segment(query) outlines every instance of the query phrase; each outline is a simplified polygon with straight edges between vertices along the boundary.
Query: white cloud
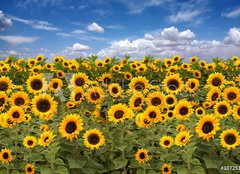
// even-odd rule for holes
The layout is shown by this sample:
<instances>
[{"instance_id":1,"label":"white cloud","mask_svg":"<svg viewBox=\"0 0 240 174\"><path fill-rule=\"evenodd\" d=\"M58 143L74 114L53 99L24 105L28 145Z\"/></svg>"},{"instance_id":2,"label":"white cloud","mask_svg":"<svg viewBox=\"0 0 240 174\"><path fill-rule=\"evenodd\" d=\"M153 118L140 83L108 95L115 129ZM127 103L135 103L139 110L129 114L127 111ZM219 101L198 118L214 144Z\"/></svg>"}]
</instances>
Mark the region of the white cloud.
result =
<instances>
[{"instance_id":1,"label":"white cloud","mask_svg":"<svg viewBox=\"0 0 240 174\"><path fill-rule=\"evenodd\" d=\"M149 1L141 0L116 0L122 2L126 7L127 8L129 13L134 14L139 14L143 12L146 8L160 6L166 4L168 2L172 2L172 0L147 0Z\"/></svg>"},{"instance_id":2,"label":"white cloud","mask_svg":"<svg viewBox=\"0 0 240 174\"><path fill-rule=\"evenodd\" d=\"M12 20L28 25L30 25L32 28L37 29L51 31L57 31L61 30L60 28L53 26L54 25L46 21L32 20L24 19L13 16L9 16Z\"/></svg>"},{"instance_id":3,"label":"white cloud","mask_svg":"<svg viewBox=\"0 0 240 174\"><path fill-rule=\"evenodd\" d=\"M61 5L64 0L19 0L17 3L18 6L26 8L27 7L34 5L37 6L35 5L43 7L52 6L57 6Z\"/></svg>"},{"instance_id":4,"label":"white cloud","mask_svg":"<svg viewBox=\"0 0 240 174\"><path fill-rule=\"evenodd\" d=\"M86 32L86 31L78 29L74 30L70 33L77 34L85 34Z\"/></svg>"},{"instance_id":5,"label":"white cloud","mask_svg":"<svg viewBox=\"0 0 240 174\"><path fill-rule=\"evenodd\" d=\"M169 16L170 21L175 23L180 22L188 22L192 21L201 14L204 12L200 10L193 10L195 11L189 10L182 10L184 11L180 11Z\"/></svg>"},{"instance_id":6,"label":"white cloud","mask_svg":"<svg viewBox=\"0 0 240 174\"><path fill-rule=\"evenodd\" d=\"M40 38L36 37L29 37L21 36L5 35L0 35L0 40L6 41L7 42L13 45L15 45L23 43L30 43L34 42Z\"/></svg>"},{"instance_id":7,"label":"white cloud","mask_svg":"<svg viewBox=\"0 0 240 174\"><path fill-rule=\"evenodd\" d=\"M20 54L16 51L12 50L8 51L6 51L7 54L12 55L16 55Z\"/></svg>"},{"instance_id":8,"label":"white cloud","mask_svg":"<svg viewBox=\"0 0 240 174\"><path fill-rule=\"evenodd\" d=\"M95 22L93 23L87 27L88 30L94 32L100 33L104 33L104 29L96 23Z\"/></svg>"},{"instance_id":9,"label":"white cloud","mask_svg":"<svg viewBox=\"0 0 240 174\"><path fill-rule=\"evenodd\" d=\"M85 51L90 49L90 47L88 47L88 46L77 43L73 44L73 45L71 49L74 51Z\"/></svg>"},{"instance_id":10,"label":"white cloud","mask_svg":"<svg viewBox=\"0 0 240 174\"><path fill-rule=\"evenodd\" d=\"M13 23L12 23L11 19L7 18L1 10L0 12L0 31L4 31L5 28L12 26Z\"/></svg>"},{"instance_id":11,"label":"white cloud","mask_svg":"<svg viewBox=\"0 0 240 174\"><path fill-rule=\"evenodd\" d=\"M131 41L127 39L112 42L110 46L99 51L98 55L101 57L109 56L113 56L122 57L126 55L130 55L135 59L141 58L147 55L152 55L158 57L169 57L178 54L183 57L197 56L202 59L210 59L215 57L228 58L239 54L240 35L240 31L235 28L230 29L228 34L228 38L231 38L232 43L226 43L226 37L223 41L211 40L195 40L195 33L188 29L184 31L180 31L174 27L169 27L171 28L166 28L156 34L150 34L148 33L142 38L135 39Z\"/></svg>"},{"instance_id":12,"label":"white cloud","mask_svg":"<svg viewBox=\"0 0 240 174\"><path fill-rule=\"evenodd\" d=\"M232 28L231 28L228 33L228 35L229 36L225 37L225 41L226 43L235 44L240 46L240 28L234 28L236 27Z\"/></svg>"},{"instance_id":13,"label":"white cloud","mask_svg":"<svg viewBox=\"0 0 240 174\"><path fill-rule=\"evenodd\" d=\"M227 18L232 18L240 16L240 7L230 12L226 13L222 13L222 16L229 17Z\"/></svg>"},{"instance_id":14,"label":"white cloud","mask_svg":"<svg viewBox=\"0 0 240 174\"><path fill-rule=\"evenodd\" d=\"M69 33L59 32L55 34L58 36L60 36L65 38L66 37L72 37L73 35Z\"/></svg>"},{"instance_id":15,"label":"white cloud","mask_svg":"<svg viewBox=\"0 0 240 174\"><path fill-rule=\"evenodd\" d=\"M70 47L67 47L63 50L59 52L59 54L64 56L67 57L73 57L86 56L89 54L86 52L90 50L90 47L79 43L74 43L76 44L72 44L74 45Z\"/></svg>"}]
</instances>

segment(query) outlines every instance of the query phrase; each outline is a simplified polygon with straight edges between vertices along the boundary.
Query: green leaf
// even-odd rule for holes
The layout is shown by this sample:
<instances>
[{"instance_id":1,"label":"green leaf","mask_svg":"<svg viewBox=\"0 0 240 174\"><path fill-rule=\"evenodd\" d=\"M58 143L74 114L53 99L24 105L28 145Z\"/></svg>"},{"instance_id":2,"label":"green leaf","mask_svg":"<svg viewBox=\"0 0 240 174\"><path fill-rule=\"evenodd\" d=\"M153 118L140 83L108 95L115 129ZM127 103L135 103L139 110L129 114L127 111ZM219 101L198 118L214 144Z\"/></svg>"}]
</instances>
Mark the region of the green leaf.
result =
<instances>
[{"instance_id":1,"label":"green leaf","mask_svg":"<svg viewBox=\"0 0 240 174\"><path fill-rule=\"evenodd\" d=\"M205 174L206 173L203 167L199 166L194 166L194 167L191 171L192 173L197 174Z\"/></svg>"},{"instance_id":2,"label":"green leaf","mask_svg":"<svg viewBox=\"0 0 240 174\"><path fill-rule=\"evenodd\" d=\"M69 173L67 168L63 166L59 166L55 169L55 173L58 174L68 174Z\"/></svg>"},{"instance_id":3,"label":"green leaf","mask_svg":"<svg viewBox=\"0 0 240 174\"><path fill-rule=\"evenodd\" d=\"M177 169L177 173L180 174L184 174L188 173L188 172L187 168L183 165L179 166Z\"/></svg>"},{"instance_id":4,"label":"green leaf","mask_svg":"<svg viewBox=\"0 0 240 174\"><path fill-rule=\"evenodd\" d=\"M115 168L115 169L119 169L122 168L127 165L128 160L126 159L122 160L120 156L119 158L114 159L113 164L114 162Z\"/></svg>"},{"instance_id":5,"label":"green leaf","mask_svg":"<svg viewBox=\"0 0 240 174\"><path fill-rule=\"evenodd\" d=\"M40 172L44 174L51 173L51 169L47 166L41 166L40 168Z\"/></svg>"},{"instance_id":6,"label":"green leaf","mask_svg":"<svg viewBox=\"0 0 240 174\"><path fill-rule=\"evenodd\" d=\"M202 165L200 161L196 158L195 158L191 160L191 163L194 165Z\"/></svg>"},{"instance_id":7,"label":"green leaf","mask_svg":"<svg viewBox=\"0 0 240 174\"><path fill-rule=\"evenodd\" d=\"M79 169L83 168L87 161L84 159L79 159L67 158L69 166L70 166L70 169L77 168Z\"/></svg>"},{"instance_id":8,"label":"green leaf","mask_svg":"<svg viewBox=\"0 0 240 174\"><path fill-rule=\"evenodd\" d=\"M20 173L16 170L15 170L10 173L12 174L18 174Z\"/></svg>"},{"instance_id":9,"label":"green leaf","mask_svg":"<svg viewBox=\"0 0 240 174\"><path fill-rule=\"evenodd\" d=\"M144 171L142 169L138 169L140 170L137 170L137 174L144 174Z\"/></svg>"},{"instance_id":10,"label":"green leaf","mask_svg":"<svg viewBox=\"0 0 240 174\"><path fill-rule=\"evenodd\" d=\"M206 167L209 168L213 168L218 169L222 162L222 161L217 158L214 158L214 156L208 155L204 155L203 159L204 159Z\"/></svg>"}]
</instances>

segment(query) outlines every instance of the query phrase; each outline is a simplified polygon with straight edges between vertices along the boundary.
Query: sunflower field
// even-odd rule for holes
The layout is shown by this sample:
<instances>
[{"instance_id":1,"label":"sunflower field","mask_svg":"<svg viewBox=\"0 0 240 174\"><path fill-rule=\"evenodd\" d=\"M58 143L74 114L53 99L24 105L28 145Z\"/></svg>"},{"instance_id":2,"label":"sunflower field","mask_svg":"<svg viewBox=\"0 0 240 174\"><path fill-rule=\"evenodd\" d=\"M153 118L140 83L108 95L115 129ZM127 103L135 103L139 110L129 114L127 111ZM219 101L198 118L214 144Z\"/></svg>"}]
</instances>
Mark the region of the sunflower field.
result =
<instances>
[{"instance_id":1,"label":"sunflower field","mask_svg":"<svg viewBox=\"0 0 240 174\"><path fill-rule=\"evenodd\" d=\"M115 57L100 59L96 56L90 56L86 58L65 59L61 56L56 56L51 63L43 55L39 55L34 58L23 59L12 56L0 61L0 174L90 174L155 174L159 173L168 174L174 173L183 174L225 174L240 173L240 64L240 60L236 55L227 60L216 58L209 62L193 57L186 61L178 55L163 59L147 56L140 60L133 60L127 56L121 59Z\"/></svg>"}]
</instances>

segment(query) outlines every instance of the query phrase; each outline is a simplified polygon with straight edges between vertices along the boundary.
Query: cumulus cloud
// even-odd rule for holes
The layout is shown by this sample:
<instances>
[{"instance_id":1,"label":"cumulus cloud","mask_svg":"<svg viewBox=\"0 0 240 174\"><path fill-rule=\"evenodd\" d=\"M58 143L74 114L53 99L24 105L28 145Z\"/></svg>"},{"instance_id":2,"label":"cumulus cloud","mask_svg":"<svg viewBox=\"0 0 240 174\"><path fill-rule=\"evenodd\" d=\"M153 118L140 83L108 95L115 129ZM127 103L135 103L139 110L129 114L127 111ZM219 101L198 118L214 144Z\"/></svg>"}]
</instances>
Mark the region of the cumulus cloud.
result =
<instances>
[{"instance_id":1,"label":"cumulus cloud","mask_svg":"<svg viewBox=\"0 0 240 174\"><path fill-rule=\"evenodd\" d=\"M12 26L13 23L12 23L11 19L7 18L1 10L0 12L0 31L4 31L5 28Z\"/></svg>"},{"instance_id":2,"label":"cumulus cloud","mask_svg":"<svg viewBox=\"0 0 240 174\"><path fill-rule=\"evenodd\" d=\"M240 16L240 7L230 12L226 13L222 13L222 16L229 17L227 18L232 18Z\"/></svg>"},{"instance_id":3,"label":"cumulus cloud","mask_svg":"<svg viewBox=\"0 0 240 174\"><path fill-rule=\"evenodd\" d=\"M225 37L225 41L226 43L235 44L240 46L240 28L234 28L236 27L232 28L231 28L228 33L228 35L229 36Z\"/></svg>"},{"instance_id":4,"label":"cumulus cloud","mask_svg":"<svg viewBox=\"0 0 240 174\"><path fill-rule=\"evenodd\" d=\"M126 55L129 55L135 58L142 58L143 56L150 55L158 57L168 57L177 54L181 55L182 57L186 57L197 56L201 58L206 59L215 57L219 57L228 58L234 55L239 54L240 33L238 29L234 28L230 28L228 35L225 39L221 41L213 40L196 40L196 36L195 33L188 29L183 31L179 31L176 27L170 27L164 29L156 34L145 34L143 38L139 38L131 41L127 39L112 42L110 46L99 51L98 55L101 57L110 56L115 56L122 57Z\"/></svg>"},{"instance_id":5,"label":"cumulus cloud","mask_svg":"<svg viewBox=\"0 0 240 174\"><path fill-rule=\"evenodd\" d=\"M59 52L59 54L64 56L67 57L73 57L86 56L89 54L86 52L90 50L90 47L89 46L78 43L73 44L71 47L67 47L63 50Z\"/></svg>"},{"instance_id":6,"label":"cumulus cloud","mask_svg":"<svg viewBox=\"0 0 240 174\"><path fill-rule=\"evenodd\" d=\"M14 45L25 43L30 43L34 42L40 38L36 37L29 37L21 36L5 35L0 35L0 40L2 40L11 44Z\"/></svg>"},{"instance_id":7,"label":"cumulus cloud","mask_svg":"<svg viewBox=\"0 0 240 174\"><path fill-rule=\"evenodd\" d=\"M100 26L96 23L95 22L93 23L87 27L88 30L94 32L100 33L104 33L104 28Z\"/></svg>"},{"instance_id":8,"label":"cumulus cloud","mask_svg":"<svg viewBox=\"0 0 240 174\"><path fill-rule=\"evenodd\" d=\"M202 14L203 11L199 10L193 10L195 11L189 10L184 11L186 10L182 11L180 11L169 16L170 21L175 23L178 22L188 22L192 21L201 14Z\"/></svg>"}]
</instances>

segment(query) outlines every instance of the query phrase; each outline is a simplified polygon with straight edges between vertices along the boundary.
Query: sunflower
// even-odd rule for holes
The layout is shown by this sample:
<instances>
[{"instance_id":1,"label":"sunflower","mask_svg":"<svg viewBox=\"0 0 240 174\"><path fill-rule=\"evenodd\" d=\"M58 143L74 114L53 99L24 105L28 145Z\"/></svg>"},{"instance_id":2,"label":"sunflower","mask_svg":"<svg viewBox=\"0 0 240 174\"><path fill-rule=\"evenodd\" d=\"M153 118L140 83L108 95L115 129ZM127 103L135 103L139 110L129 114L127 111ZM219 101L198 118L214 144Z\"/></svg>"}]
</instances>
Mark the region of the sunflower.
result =
<instances>
[{"instance_id":1,"label":"sunflower","mask_svg":"<svg viewBox=\"0 0 240 174\"><path fill-rule=\"evenodd\" d=\"M65 77L65 73L61 70L57 70L56 72L56 76L61 79L63 79Z\"/></svg>"},{"instance_id":2,"label":"sunflower","mask_svg":"<svg viewBox=\"0 0 240 174\"><path fill-rule=\"evenodd\" d=\"M111 83L113 84L108 85L108 91L111 96L115 98L117 98L121 95L123 91L120 85L116 83Z\"/></svg>"},{"instance_id":3,"label":"sunflower","mask_svg":"<svg viewBox=\"0 0 240 174\"><path fill-rule=\"evenodd\" d=\"M214 138L214 137L219 129L220 129L219 126L220 125L219 120L212 115L207 115L201 118L200 119L196 125L195 130L198 135L198 137L202 137L204 139L208 141L211 139L209 138Z\"/></svg>"},{"instance_id":4,"label":"sunflower","mask_svg":"<svg viewBox=\"0 0 240 174\"><path fill-rule=\"evenodd\" d=\"M6 164L12 161L12 157L11 152L9 149L5 148L6 149L1 149L0 156L0 160L1 162Z\"/></svg>"},{"instance_id":5,"label":"sunflower","mask_svg":"<svg viewBox=\"0 0 240 174\"><path fill-rule=\"evenodd\" d=\"M143 114L145 113L140 113L136 115L135 120L136 125L141 128L147 128L153 123L150 122L150 118L145 115Z\"/></svg>"},{"instance_id":6,"label":"sunflower","mask_svg":"<svg viewBox=\"0 0 240 174\"><path fill-rule=\"evenodd\" d=\"M206 65L207 70L213 71L216 67L217 66L213 63L210 63Z\"/></svg>"},{"instance_id":7,"label":"sunflower","mask_svg":"<svg viewBox=\"0 0 240 174\"><path fill-rule=\"evenodd\" d=\"M180 100L182 101L178 101L180 102L175 106L174 111L175 114L177 119L184 120L189 120L189 118L193 112L193 110L190 103L189 102L185 100Z\"/></svg>"},{"instance_id":8,"label":"sunflower","mask_svg":"<svg viewBox=\"0 0 240 174\"><path fill-rule=\"evenodd\" d=\"M200 79L202 75L200 71L198 70L194 70L193 72L193 76L198 79Z\"/></svg>"},{"instance_id":9,"label":"sunflower","mask_svg":"<svg viewBox=\"0 0 240 174\"><path fill-rule=\"evenodd\" d=\"M70 82L70 84L74 86L83 87L85 88L88 84L88 76L84 73L79 72L79 73L74 74L71 79Z\"/></svg>"},{"instance_id":10,"label":"sunflower","mask_svg":"<svg viewBox=\"0 0 240 174\"><path fill-rule=\"evenodd\" d=\"M22 121L26 122L29 122L32 118L29 114L25 114L24 116L24 120Z\"/></svg>"},{"instance_id":11,"label":"sunflower","mask_svg":"<svg viewBox=\"0 0 240 174\"><path fill-rule=\"evenodd\" d=\"M129 88L133 91L145 92L149 87L149 84L147 79L145 78L147 77L137 76L139 77L134 77L129 84Z\"/></svg>"},{"instance_id":12,"label":"sunflower","mask_svg":"<svg viewBox=\"0 0 240 174\"><path fill-rule=\"evenodd\" d=\"M222 102L217 102L214 107L214 113L218 116L222 118L226 117L230 115L232 111L231 112L231 108L229 104L230 103L228 103L225 101L220 101Z\"/></svg>"},{"instance_id":13,"label":"sunflower","mask_svg":"<svg viewBox=\"0 0 240 174\"><path fill-rule=\"evenodd\" d=\"M239 104L234 106L233 109L233 116L235 120L240 120L240 102Z\"/></svg>"},{"instance_id":14,"label":"sunflower","mask_svg":"<svg viewBox=\"0 0 240 174\"><path fill-rule=\"evenodd\" d=\"M37 139L33 136L26 136L23 141L23 145L27 148L34 148L37 144Z\"/></svg>"},{"instance_id":15,"label":"sunflower","mask_svg":"<svg viewBox=\"0 0 240 174\"><path fill-rule=\"evenodd\" d=\"M27 88L28 92L32 93L34 94L43 92L46 88L47 87L45 79L42 74L36 74L38 75L34 75L28 78L26 82L27 84Z\"/></svg>"},{"instance_id":16,"label":"sunflower","mask_svg":"<svg viewBox=\"0 0 240 174\"><path fill-rule=\"evenodd\" d=\"M108 113L108 120L115 123L115 124L121 121L122 122L126 119L131 119L134 115L133 111L126 106L125 104L119 103L114 105L113 105L109 108Z\"/></svg>"},{"instance_id":17,"label":"sunflower","mask_svg":"<svg viewBox=\"0 0 240 174\"><path fill-rule=\"evenodd\" d=\"M195 114L199 117L201 117L205 115L205 112L204 108L200 107L198 107L197 109L196 107Z\"/></svg>"},{"instance_id":18,"label":"sunflower","mask_svg":"<svg viewBox=\"0 0 240 174\"><path fill-rule=\"evenodd\" d=\"M38 144L41 146L45 147L50 145L53 140L55 136L53 132L54 131L44 131L44 132L40 134L40 138L38 140Z\"/></svg>"},{"instance_id":19,"label":"sunflower","mask_svg":"<svg viewBox=\"0 0 240 174\"><path fill-rule=\"evenodd\" d=\"M230 103L235 103L239 101L240 97L239 98L240 94L240 90L236 87L228 87L227 89L226 87L223 93L223 96L225 100L226 101Z\"/></svg>"},{"instance_id":20,"label":"sunflower","mask_svg":"<svg viewBox=\"0 0 240 174\"><path fill-rule=\"evenodd\" d=\"M75 108L76 104L75 102L69 101L66 103L67 108L70 109Z\"/></svg>"},{"instance_id":21,"label":"sunflower","mask_svg":"<svg viewBox=\"0 0 240 174\"><path fill-rule=\"evenodd\" d=\"M87 130L83 136L84 142L85 147L92 149L90 150L99 149L99 147L104 145L105 143L105 138L103 134L100 130L96 129L89 129L91 130Z\"/></svg>"},{"instance_id":22,"label":"sunflower","mask_svg":"<svg viewBox=\"0 0 240 174\"><path fill-rule=\"evenodd\" d=\"M12 81L9 77L1 76L0 79L0 91L10 92L8 91L11 90L13 83L12 85Z\"/></svg>"},{"instance_id":23,"label":"sunflower","mask_svg":"<svg viewBox=\"0 0 240 174\"><path fill-rule=\"evenodd\" d=\"M40 119L45 119L47 120L52 119L53 115L57 112L57 109L58 103L55 101L53 99L50 95L46 94L42 94L35 96L32 101L32 110L34 114L40 117Z\"/></svg>"},{"instance_id":24,"label":"sunflower","mask_svg":"<svg viewBox=\"0 0 240 174\"><path fill-rule=\"evenodd\" d=\"M135 154L135 158L140 164L143 163L147 162L149 160L148 151L146 149L140 148L142 149L138 149L137 153Z\"/></svg>"},{"instance_id":25,"label":"sunflower","mask_svg":"<svg viewBox=\"0 0 240 174\"><path fill-rule=\"evenodd\" d=\"M53 78L49 84L49 88L51 92L56 92L60 91L63 85L63 83L61 79L55 78L54 79Z\"/></svg>"},{"instance_id":26,"label":"sunflower","mask_svg":"<svg viewBox=\"0 0 240 174\"><path fill-rule=\"evenodd\" d=\"M100 79L102 83L102 84L107 85L109 85L111 83L112 79L112 75L109 73L104 73L101 77Z\"/></svg>"},{"instance_id":27,"label":"sunflower","mask_svg":"<svg viewBox=\"0 0 240 174\"><path fill-rule=\"evenodd\" d=\"M164 98L164 103L165 103L167 107L171 107L175 106L177 102L177 98L173 95L166 95Z\"/></svg>"},{"instance_id":28,"label":"sunflower","mask_svg":"<svg viewBox=\"0 0 240 174\"><path fill-rule=\"evenodd\" d=\"M8 98L5 92L1 91L0 92L0 111L4 110L7 104Z\"/></svg>"},{"instance_id":29,"label":"sunflower","mask_svg":"<svg viewBox=\"0 0 240 174\"><path fill-rule=\"evenodd\" d=\"M179 62L181 59L179 55L174 55L172 58L174 62Z\"/></svg>"},{"instance_id":30,"label":"sunflower","mask_svg":"<svg viewBox=\"0 0 240 174\"><path fill-rule=\"evenodd\" d=\"M35 166L31 164L28 163L25 167L25 173L28 174L34 174L35 172Z\"/></svg>"},{"instance_id":31,"label":"sunflower","mask_svg":"<svg viewBox=\"0 0 240 174\"><path fill-rule=\"evenodd\" d=\"M227 148L229 150L235 149L236 147L240 145L240 137L238 131L237 131L233 129L229 129L225 130L221 133L220 138L222 147Z\"/></svg>"},{"instance_id":32,"label":"sunflower","mask_svg":"<svg viewBox=\"0 0 240 174\"><path fill-rule=\"evenodd\" d=\"M163 136L160 141L159 143L161 147L165 149L166 148L171 148L174 142L174 139L172 137L168 136Z\"/></svg>"},{"instance_id":33,"label":"sunflower","mask_svg":"<svg viewBox=\"0 0 240 174\"><path fill-rule=\"evenodd\" d=\"M133 76L132 75L130 72L125 72L124 74L124 78L129 81L131 80Z\"/></svg>"},{"instance_id":34,"label":"sunflower","mask_svg":"<svg viewBox=\"0 0 240 174\"><path fill-rule=\"evenodd\" d=\"M64 118L60 124L59 129L59 131L62 137L67 139L71 141L78 136L80 131L83 130L83 124L82 119L79 115L75 114L69 114Z\"/></svg>"},{"instance_id":35,"label":"sunflower","mask_svg":"<svg viewBox=\"0 0 240 174\"><path fill-rule=\"evenodd\" d=\"M186 145L189 141L192 135L190 135L189 131L182 131L176 135L175 139L175 143L176 145L181 147Z\"/></svg>"},{"instance_id":36,"label":"sunflower","mask_svg":"<svg viewBox=\"0 0 240 174\"><path fill-rule=\"evenodd\" d=\"M180 67L181 69L185 70L189 70L190 68L190 64L186 63L182 63Z\"/></svg>"},{"instance_id":37,"label":"sunflower","mask_svg":"<svg viewBox=\"0 0 240 174\"><path fill-rule=\"evenodd\" d=\"M207 84L211 87L218 87L222 88L224 87L225 79L224 75L221 73L214 73L210 75L207 80Z\"/></svg>"},{"instance_id":38,"label":"sunflower","mask_svg":"<svg viewBox=\"0 0 240 174\"><path fill-rule=\"evenodd\" d=\"M174 118L174 111L172 110L168 110L170 111L167 111L166 115L166 119L168 119L169 120Z\"/></svg>"},{"instance_id":39,"label":"sunflower","mask_svg":"<svg viewBox=\"0 0 240 174\"><path fill-rule=\"evenodd\" d=\"M24 111L21 107L17 106L13 106L8 110L7 114L11 117L12 117L15 124L17 123L21 123L24 119Z\"/></svg>"},{"instance_id":40,"label":"sunflower","mask_svg":"<svg viewBox=\"0 0 240 174\"><path fill-rule=\"evenodd\" d=\"M188 79L188 80L185 85L186 90L189 92L194 92L198 90L199 84L199 80L192 78Z\"/></svg>"},{"instance_id":41,"label":"sunflower","mask_svg":"<svg viewBox=\"0 0 240 174\"><path fill-rule=\"evenodd\" d=\"M202 60L200 62L199 60L199 65L204 68L205 66L206 68L206 63L207 65L206 61Z\"/></svg>"},{"instance_id":42,"label":"sunflower","mask_svg":"<svg viewBox=\"0 0 240 174\"><path fill-rule=\"evenodd\" d=\"M10 99L12 107L13 106L25 106L29 104L29 97L27 93L19 91L20 92L17 92L13 93Z\"/></svg>"},{"instance_id":43,"label":"sunflower","mask_svg":"<svg viewBox=\"0 0 240 174\"><path fill-rule=\"evenodd\" d=\"M212 87L207 94L206 99L208 102L218 102L216 101L220 100L221 92L218 87Z\"/></svg>"},{"instance_id":44,"label":"sunflower","mask_svg":"<svg viewBox=\"0 0 240 174\"><path fill-rule=\"evenodd\" d=\"M46 124L42 124L39 129L41 130L39 131L46 131L50 130L49 126Z\"/></svg>"},{"instance_id":45,"label":"sunflower","mask_svg":"<svg viewBox=\"0 0 240 174\"><path fill-rule=\"evenodd\" d=\"M190 58L190 62L193 63L198 61L198 58L195 56L194 56Z\"/></svg>"},{"instance_id":46,"label":"sunflower","mask_svg":"<svg viewBox=\"0 0 240 174\"><path fill-rule=\"evenodd\" d=\"M164 106L164 95L160 92L151 92L153 93L149 93L146 99L148 107L149 106L156 106L160 107Z\"/></svg>"},{"instance_id":47,"label":"sunflower","mask_svg":"<svg viewBox=\"0 0 240 174\"><path fill-rule=\"evenodd\" d=\"M105 64L107 64L111 63L112 60L113 59L109 57L105 57L104 60Z\"/></svg>"},{"instance_id":48,"label":"sunflower","mask_svg":"<svg viewBox=\"0 0 240 174\"><path fill-rule=\"evenodd\" d=\"M82 88L80 87L75 87L71 93L70 98L70 100L76 104L81 104L84 96L84 92Z\"/></svg>"},{"instance_id":49,"label":"sunflower","mask_svg":"<svg viewBox=\"0 0 240 174\"><path fill-rule=\"evenodd\" d=\"M153 106L149 106L149 108L148 106L144 112L144 115L149 118L151 123L156 123L160 121L161 121L162 116L160 111L158 107Z\"/></svg>"},{"instance_id":50,"label":"sunflower","mask_svg":"<svg viewBox=\"0 0 240 174\"><path fill-rule=\"evenodd\" d=\"M53 69L53 65L51 63L47 63L44 65L44 69L49 70L49 71Z\"/></svg>"},{"instance_id":51,"label":"sunflower","mask_svg":"<svg viewBox=\"0 0 240 174\"><path fill-rule=\"evenodd\" d=\"M54 64L55 63L62 62L63 61L63 57L61 56L55 56L53 59Z\"/></svg>"},{"instance_id":52,"label":"sunflower","mask_svg":"<svg viewBox=\"0 0 240 174\"><path fill-rule=\"evenodd\" d=\"M11 128L15 125L14 120L13 118L6 113L2 113L1 115L0 113L0 117L1 121L0 119L0 125L5 128Z\"/></svg>"},{"instance_id":53,"label":"sunflower","mask_svg":"<svg viewBox=\"0 0 240 174\"><path fill-rule=\"evenodd\" d=\"M171 174L172 169L171 171L171 165L169 164L164 163L162 166L161 171L162 169L162 174Z\"/></svg>"},{"instance_id":54,"label":"sunflower","mask_svg":"<svg viewBox=\"0 0 240 174\"><path fill-rule=\"evenodd\" d=\"M184 131L185 129L185 125L181 124L179 124L176 126L176 130L179 131Z\"/></svg>"},{"instance_id":55,"label":"sunflower","mask_svg":"<svg viewBox=\"0 0 240 174\"><path fill-rule=\"evenodd\" d=\"M105 63L104 61L100 60L96 60L95 63L96 67L100 68L104 67Z\"/></svg>"},{"instance_id":56,"label":"sunflower","mask_svg":"<svg viewBox=\"0 0 240 174\"><path fill-rule=\"evenodd\" d=\"M104 98L104 96L105 94L103 89L99 87L91 87L93 88L89 88L87 92L87 101L93 104L96 104L101 103Z\"/></svg>"},{"instance_id":57,"label":"sunflower","mask_svg":"<svg viewBox=\"0 0 240 174\"><path fill-rule=\"evenodd\" d=\"M170 75L166 77L163 81L164 88L165 92L172 94L175 93L179 93L183 88L183 83L180 76L178 75L180 74L173 74L175 75Z\"/></svg>"},{"instance_id":58,"label":"sunflower","mask_svg":"<svg viewBox=\"0 0 240 174\"><path fill-rule=\"evenodd\" d=\"M142 110L142 106L144 105L144 97L142 93L140 92L134 92L134 94L130 97L129 102L129 107L134 110Z\"/></svg>"}]
</instances>

